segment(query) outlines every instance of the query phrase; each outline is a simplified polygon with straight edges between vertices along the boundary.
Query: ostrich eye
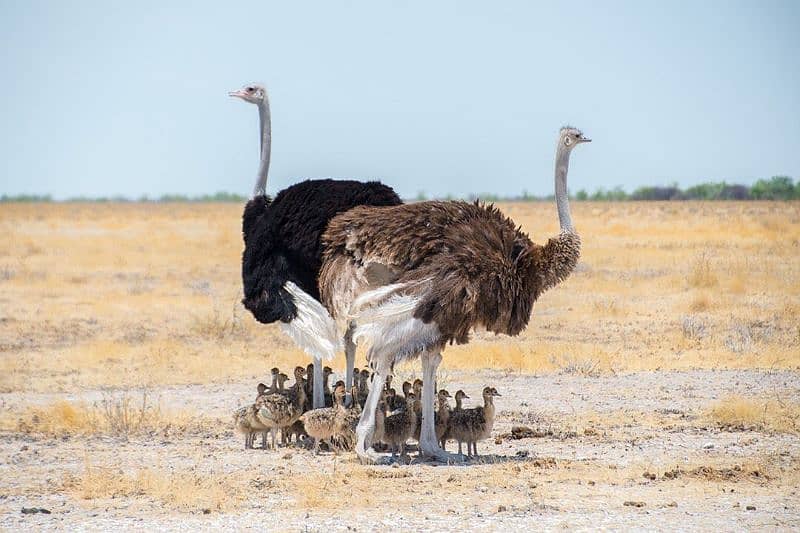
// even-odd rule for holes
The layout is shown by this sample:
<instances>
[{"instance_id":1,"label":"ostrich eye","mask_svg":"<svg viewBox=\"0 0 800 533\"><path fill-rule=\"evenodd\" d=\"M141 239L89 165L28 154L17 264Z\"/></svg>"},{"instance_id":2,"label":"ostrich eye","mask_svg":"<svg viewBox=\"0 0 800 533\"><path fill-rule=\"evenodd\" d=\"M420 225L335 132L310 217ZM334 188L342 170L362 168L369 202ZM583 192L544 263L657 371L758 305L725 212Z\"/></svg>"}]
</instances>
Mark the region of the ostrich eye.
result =
<instances>
[{"instance_id":1,"label":"ostrich eye","mask_svg":"<svg viewBox=\"0 0 800 533\"><path fill-rule=\"evenodd\" d=\"M254 90L254 88L252 87L248 87L247 90L249 92L253 92Z\"/></svg>"}]
</instances>

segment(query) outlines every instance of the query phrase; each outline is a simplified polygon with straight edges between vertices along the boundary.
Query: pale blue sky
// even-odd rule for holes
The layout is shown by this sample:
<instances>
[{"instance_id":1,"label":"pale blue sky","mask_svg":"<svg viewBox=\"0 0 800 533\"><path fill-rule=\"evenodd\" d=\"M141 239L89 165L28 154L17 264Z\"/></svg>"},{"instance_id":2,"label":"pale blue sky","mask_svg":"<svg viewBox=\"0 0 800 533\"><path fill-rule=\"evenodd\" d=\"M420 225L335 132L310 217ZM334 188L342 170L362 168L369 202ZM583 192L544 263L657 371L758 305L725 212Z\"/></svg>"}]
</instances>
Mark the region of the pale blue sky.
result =
<instances>
[{"instance_id":1,"label":"pale blue sky","mask_svg":"<svg viewBox=\"0 0 800 533\"><path fill-rule=\"evenodd\" d=\"M267 83L273 108L273 156L268 189L272 193L304 177L333 176L384 180L404 196L478 192L547 194L552 192L552 161L556 131L564 123L575 124L596 141L573 154L569 189L678 183L684 186L713 178L747 183L779 173L800 177L800 1L629 2L339 1L269 2L117 2L0 0L0 193L53 193L56 197L180 193L193 195L221 190L249 194L258 164L257 108L227 97L227 92L253 80Z\"/></svg>"}]
</instances>

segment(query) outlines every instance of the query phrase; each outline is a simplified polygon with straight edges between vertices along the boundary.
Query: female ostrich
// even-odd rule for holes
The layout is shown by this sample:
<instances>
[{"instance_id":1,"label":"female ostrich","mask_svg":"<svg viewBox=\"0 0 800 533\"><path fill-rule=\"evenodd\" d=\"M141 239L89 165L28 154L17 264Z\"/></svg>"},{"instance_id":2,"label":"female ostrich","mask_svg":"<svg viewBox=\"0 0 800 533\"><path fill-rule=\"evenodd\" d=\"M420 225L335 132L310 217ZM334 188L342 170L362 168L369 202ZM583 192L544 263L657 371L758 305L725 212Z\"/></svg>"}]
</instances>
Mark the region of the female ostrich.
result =
<instances>
[{"instance_id":1,"label":"female ostrich","mask_svg":"<svg viewBox=\"0 0 800 533\"><path fill-rule=\"evenodd\" d=\"M266 184L270 161L271 143L270 107L265 87L253 84L228 94L258 106L260 118L261 159L252 197L245 206L243 216L243 234L245 246L242 263L244 294L243 304L258 321L265 324L280 321L284 331L315 360L313 408L324 407L322 358L332 358L341 344L341 338L333 331L325 330L333 323L319 301L320 295L317 284L322 255L321 236L329 221L336 215L357 206L389 206L402 204L397 194L389 187L378 182L339 181L330 179L307 180L284 189L272 201L266 194ZM355 346L349 334L344 335L347 362L346 383L349 391L355 357Z\"/></svg>"},{"instance_id":2,"label":"female ostrich","mask_svg":"<svg viewBox=\"0 0 800 533\"><path fill-rule=\"evenodd\" d=\"M566 278L574 269L580 255L580 240L570 220L566 180L570 153L574 147L589 140L576 128L567 127L560 129L555 166L555 195L561 231L544 245L535 244L513 222L492 205L434 201L380 208L357 207L332 219L323 237L325 252L319 283L323 302L341 327L355 320L354 339L364 338L370 346L367 357L375 376L357 429L358 441L356 450L362 461L373 462L381 458L371 448L376 408L386 377L392 373L395 362L421 355L423 366L423 405L420 451L441 461L457 459L441 449L436 439L433 408L435 375L446 343L468 343L470 330L478 325L496 333L516 335L528 324L534 302L542 293Z\"/></svg>"}]
</instances>

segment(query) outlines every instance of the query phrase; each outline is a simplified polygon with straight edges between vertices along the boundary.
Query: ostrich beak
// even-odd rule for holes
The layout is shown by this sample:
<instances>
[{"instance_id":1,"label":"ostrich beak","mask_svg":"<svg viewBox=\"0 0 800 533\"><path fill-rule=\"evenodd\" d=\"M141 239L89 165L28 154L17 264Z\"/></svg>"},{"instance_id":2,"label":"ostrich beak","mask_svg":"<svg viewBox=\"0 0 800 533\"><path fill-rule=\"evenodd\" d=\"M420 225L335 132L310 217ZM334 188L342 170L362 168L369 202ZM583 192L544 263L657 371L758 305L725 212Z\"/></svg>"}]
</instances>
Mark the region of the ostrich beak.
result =
<instances>
[{"instance_id":1,"label":"ostrich beak","mask_svg":"<svg viewBox=\"0 0 800 533\"><path fill-rule=\"evenodd\" d=\"M592 142L592 139L590 138L582 137L580 140L580 142Z\"/></svg>"},{"instance_id":2,"label":"ostrich beak","mask_svg":"<svg viewBox=\"0 0 800 533\"><path fill-rule=\"evenodd\" d=\"M228 93L230 97L234 97L243 98L245 97L245 92L242 90L238 90L236 91L231 91Z\"/></svg>"}]
</instances>

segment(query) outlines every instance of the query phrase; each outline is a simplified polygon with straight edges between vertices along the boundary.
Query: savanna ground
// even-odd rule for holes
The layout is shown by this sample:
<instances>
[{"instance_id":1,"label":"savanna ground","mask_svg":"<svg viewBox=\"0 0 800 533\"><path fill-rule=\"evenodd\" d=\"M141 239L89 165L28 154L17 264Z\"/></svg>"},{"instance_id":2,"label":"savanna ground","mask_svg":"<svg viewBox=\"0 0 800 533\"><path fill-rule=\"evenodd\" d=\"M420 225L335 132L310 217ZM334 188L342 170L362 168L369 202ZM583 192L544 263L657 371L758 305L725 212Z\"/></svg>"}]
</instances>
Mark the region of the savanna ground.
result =
<instances>
[{"instance_id":1,"label":"savanna ground","mask_svg":"<svg viewBox=\"0 0 800 533\"><path fill-rule=\"evenodd\" d=\"M474 406L485 383L500 390L495 437L478 445L483 458L462 466L360 466L350 454L314 456L302 448L245 451L230 422L233 409L253 399L255 386L275 364L285 370L308 360L275 327L256 324L240 305L240 204L0 204L0 425L0 528L105 528L254 527L272 529L489 529L535 527L695 529L800 528L800 204L796 203L577 203L572 209L585 246L578 270L568 281L538 300L529 328L515 339L477 333L471 345L447 348L439 382L451 390L466 389ZM501 208L541 242L557 231L555 209L550 203L502 204ZM533 431L522 439L507 434L519 424ZM417 363L399 369L402 376L420 372ZM21 509L46 508L51 514L23 514ZM331 365L342 371L342 357Z\"/></svg>"}]
</instances>

